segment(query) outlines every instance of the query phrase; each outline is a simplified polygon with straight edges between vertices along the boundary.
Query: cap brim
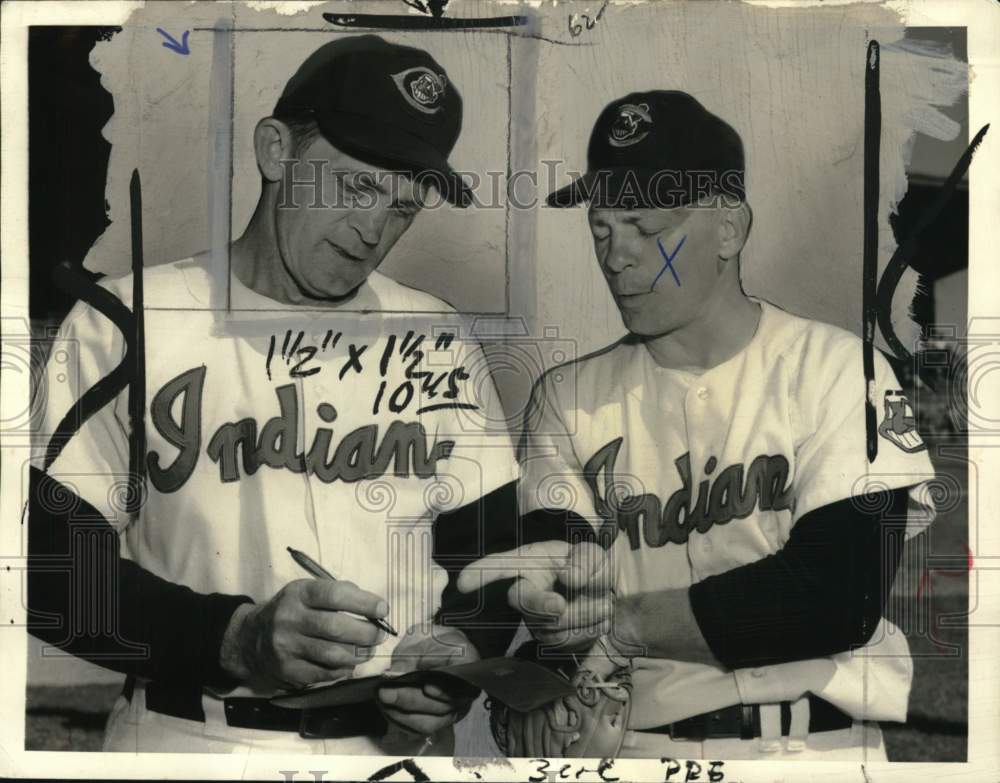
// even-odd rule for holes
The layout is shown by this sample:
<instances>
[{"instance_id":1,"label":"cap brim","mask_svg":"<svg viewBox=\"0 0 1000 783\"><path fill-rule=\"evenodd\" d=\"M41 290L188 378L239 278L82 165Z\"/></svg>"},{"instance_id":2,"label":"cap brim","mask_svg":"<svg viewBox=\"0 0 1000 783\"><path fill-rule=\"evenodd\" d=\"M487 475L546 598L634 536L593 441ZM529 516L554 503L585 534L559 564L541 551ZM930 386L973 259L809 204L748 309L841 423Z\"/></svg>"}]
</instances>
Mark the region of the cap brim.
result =
<instances>
[{"instance_id":1,"label":"cap brim","mask_svg":"<svg viewBox=\"0 0 1000 783\"><path fill-rule=\"evenodd\" d=\"M692 202L692 190L673 176L681 173L667 170L658 171L631 167L621 167L589 171L566 186L550 194L545 202L551 207L571 207L586 201L597 207L612 209L661 208L670 210Z\"/></svg>"},{"instance_id":2,"label":"cap brim","mask_svg":"<svg viewBox=\"0 0 1000 783\"><path fill-rule=\"evenodd\" d=\"M588 172L568 185L553 192L547 197L546 202L549 207L563 208L576 206L585 201L591 192L594 180L597 176L596 172Z\"/></svg>"},{"instance_id":3,"label":"cap brim","mask_svg":"<svg viewBox=\"0 0 1000 783\"><path fill-rule=\"evenodd\" d=\"M403 129L390 127L383 124L376 128L370 118L355 115L338 114L319 118L320 128L326 138L341 151L366 163L388 169L405 171L430 181L447 201L457 207L467 207L472 204L473 198L470 188L449 164L445 155L422 139L411 134Z\"/></svg>"}]
</instances>

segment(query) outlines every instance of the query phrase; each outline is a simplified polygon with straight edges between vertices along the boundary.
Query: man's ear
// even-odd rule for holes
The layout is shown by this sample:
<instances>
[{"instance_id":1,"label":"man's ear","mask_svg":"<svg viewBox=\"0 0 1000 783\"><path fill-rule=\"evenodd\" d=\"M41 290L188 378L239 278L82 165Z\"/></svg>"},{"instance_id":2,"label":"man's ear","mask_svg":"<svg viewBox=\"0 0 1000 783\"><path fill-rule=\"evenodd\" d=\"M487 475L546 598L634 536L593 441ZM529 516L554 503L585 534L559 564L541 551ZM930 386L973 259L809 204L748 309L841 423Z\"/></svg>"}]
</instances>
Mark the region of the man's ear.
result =
<instances>
[{"instance_id":1,"label":"man's ear","mask_svg":"<svg viewBox=\"0 0 1000 783\"><path fill-rule=\"evenodd\" d=\"M747 201L742 201L737 207L722 207L719 228L720 241L719 250L720 259L728 260L737 257L742 250L748 238L752 223L752 211Z\"/></svg>"},{"instance_id":2,"label":"man's ear","mask_svg":"<svg viewBox=\"0 0 1000 783\"><path fill-rule=\"evenodd\" d=\"M281 181L283 174L283 160L287 160L293 157L294 140L290 129L281 121L270 117L259 120L254 131L254 147L258 169L265 180L271 182Z\"/></svg>"}]
</instances>

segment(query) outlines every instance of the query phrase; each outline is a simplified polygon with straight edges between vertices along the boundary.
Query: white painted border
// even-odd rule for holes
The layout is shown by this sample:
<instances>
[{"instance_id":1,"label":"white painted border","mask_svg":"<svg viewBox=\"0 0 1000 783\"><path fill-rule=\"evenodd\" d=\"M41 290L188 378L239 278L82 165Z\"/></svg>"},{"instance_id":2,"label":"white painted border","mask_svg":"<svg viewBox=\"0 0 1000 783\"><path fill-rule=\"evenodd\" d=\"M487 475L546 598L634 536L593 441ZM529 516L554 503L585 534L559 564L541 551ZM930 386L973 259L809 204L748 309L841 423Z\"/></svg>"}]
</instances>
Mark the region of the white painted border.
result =
<instances>
[{"instance_id":1,"label":"white painted border","mask_svg":"<svg viewBox=\"0 0 1000 783\"><path fill-rule=\"evenodd\" d=\"M0 776L119 778L129 777L284 780L280 770L300 770L296 780L313 780L308 770L329 769L326 779L363 779L395 760L390 758L347 758L162 754L143 755L57 752L27 752L23 750L26 653L20 597L20 492L19 459L23 450L0 448L2 460L0 513L0 622L6 629L0 645ZM725 762L725 780L745 783L802 780L818 783L849 780L910 783L915 780L997 781L1000 775L1000 545L1000 489L991 478L1000 475L1000 436L970 435L970 454L980 474L979 549L970 605L976 606L970 638L970 705L969 761L964 764L869 764L792 762ZM973 335L994 335L1000 345L1000 275L997 271L995 231L1000 210L1000 181L990 173L1000 171L1000 9L993 0L892 0L884 4L900 13L908 26L952 26L968 28L968 53L974 76L969 95L971 135L988 122L994 123L975 159L970 176L970 278L969 309ZM3 283L1 303L5 340L17 336L14 325L27 315L27 130L27 24L124 24L140 2L30 2L15 0L4 4L0 21L2 81L2 211L0 215L0 259ZM419 765L434 780L527 780L538 767L525 761L478 767L483 778L476 778L469 763L455 765L450 758L423 758ZM620 760L610 773L622 780L664 780L665 766L657 761ZM28 396L28 376L5 376L0 391L0 410L4 417L24 406ZM1000 375L996 372L985 393L980 389L980 416L1000 423ZM743 0L759 6L796 7L844 5L840 0ZM600 780L594 773L579 780ZM971 525L978 510L970 509Z\"/></svg>"}]
</instances>

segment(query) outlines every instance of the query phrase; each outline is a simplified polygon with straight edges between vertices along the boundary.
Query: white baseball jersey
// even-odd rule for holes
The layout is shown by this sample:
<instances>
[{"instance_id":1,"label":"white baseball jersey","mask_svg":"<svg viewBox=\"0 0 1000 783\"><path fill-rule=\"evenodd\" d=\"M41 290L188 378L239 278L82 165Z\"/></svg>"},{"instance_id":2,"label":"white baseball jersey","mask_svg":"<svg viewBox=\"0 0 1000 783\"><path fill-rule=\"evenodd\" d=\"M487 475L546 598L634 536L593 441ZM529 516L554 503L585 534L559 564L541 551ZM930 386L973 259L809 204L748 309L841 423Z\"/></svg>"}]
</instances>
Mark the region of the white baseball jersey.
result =
<instances>
[{"instance_id":1,"label":"white baseball jersey","mask_svg":"<svg viewBox=\"0 0 1000 783\"><path fill-rule=\"evenodd\" d=\"M618 595L682 588L780 551L800 517L822 506L870 491L912 486L908 534L916 533L933 519L933 507L923 483L934 475L927 453L906 413L896 378L882 355L876 354L875 400L881 408L877 459L867 463L861 340L844 330L794 316L761 301L762 314L755 335L739 354L699 375L658 366L640 341L628 337L600 352L548 371L536 390L536 410L522 449L522 509L566 507L593 521L616 520L618 531L613 547ZM698 663L637 658L631 729L650 728L736 703L761 704L795 700L811 691L858 719L905 721L912 666L904 634L883 619L864 651L731 672Z\"/></svg>"},{"instance_id":2,"label":"white baseball jersey","mask_svg":"<svg viewBox=\"0 0 1000 783\"><path fill-rule=\"evenodd\" d=\"M257 310L230 314L206 309L215 301L206 261L189 259L144 271L148 498L136 519L130 522L122 497L128 470L129 423L125 391L88 420L47 472L70 486L111 520L120 533L123 555L161 577L203 593L245 594L263 603L289 582L309 576L289 557L286 546L306 552L338 577L387 598L391 608L388 619L400 632L433 616L448 577L431 559L431 525L437 514L469 503L516 478L518 466L480 346L466 341L461 319L444 302L374 272L343 311L289 307L254 293L232 277L231 306ZM76 399L121 361L125 341L115 326L90 307L79 303L65 320L59 339L78 345L80 373L64 380L54 362L47 381L46 419L39 431L51 432ZM357 677L387 669L396 639L389 637L372 660L354 670ZM362 738L325 741L325 752L378 753L378 749ZM131 307L132 280L129 276L101 283ZM250 695L246 687L229 695Z\"/></svg>"}]
</instances>

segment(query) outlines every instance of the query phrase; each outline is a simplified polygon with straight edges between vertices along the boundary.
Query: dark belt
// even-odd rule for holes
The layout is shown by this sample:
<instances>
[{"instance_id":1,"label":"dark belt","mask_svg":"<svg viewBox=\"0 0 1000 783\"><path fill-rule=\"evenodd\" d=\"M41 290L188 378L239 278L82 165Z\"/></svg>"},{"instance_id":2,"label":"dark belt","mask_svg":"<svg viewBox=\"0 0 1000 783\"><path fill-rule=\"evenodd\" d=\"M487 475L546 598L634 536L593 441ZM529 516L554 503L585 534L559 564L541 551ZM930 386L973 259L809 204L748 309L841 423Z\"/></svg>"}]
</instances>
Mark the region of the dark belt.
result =
<instances>
[{"instance_id":1,"label":"dark belt","mask_svg":"<svg viewBox=\"0 0 1000 783\"><path fill-rule=\"evenodd\" d=\"M760 706L740 704L690 717L680 721L640 731L670 735L673 740L688 741L703 741L707 739L726 738L753 739L761 736ZM809 694L810 717L808 733L815 733L849 728L854 722L853 718L823 699ZM780 702L781 732L785 737L789 734L791 723L791 702Z\"/></svg>"},{"instance_id":2,"label":"dark belt","mask_svg":"<svg viewBox=\"0 0 1000 783\"><path fill-rule=\"evenodd\" d=\"M271 731L296 732L303 737L328 739L358 736L382 736L387 728L386 720L374 702L316 709L293 709L274 706L268 698L250 697L230 697L222 699L227 725L232 727ZM201 703L202 691L187 684L148 682L146 686L146 708L150 711L182 719L205 723L205 714ZM122 693L130 702L134 691L135 681L133 677L127 677Z\"/></svg>"}]
</instances>

